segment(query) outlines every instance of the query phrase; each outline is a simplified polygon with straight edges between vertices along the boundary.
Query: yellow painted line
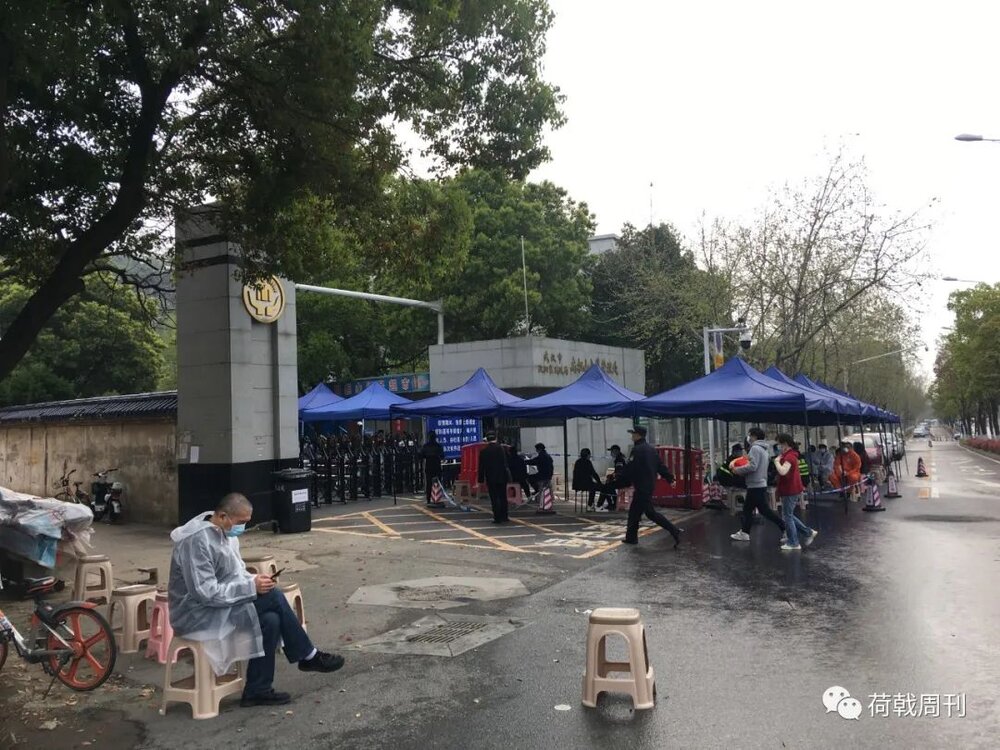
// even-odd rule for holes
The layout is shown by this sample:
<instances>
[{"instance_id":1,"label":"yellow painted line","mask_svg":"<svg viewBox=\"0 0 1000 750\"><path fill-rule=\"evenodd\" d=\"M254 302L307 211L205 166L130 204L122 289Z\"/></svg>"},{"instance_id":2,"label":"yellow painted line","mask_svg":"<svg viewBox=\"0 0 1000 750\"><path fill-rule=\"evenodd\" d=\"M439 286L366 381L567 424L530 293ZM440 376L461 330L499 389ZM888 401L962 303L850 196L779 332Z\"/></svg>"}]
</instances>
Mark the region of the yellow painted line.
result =
<instances>
[{"instance_id":1,"label":"yellow painted line","mask_svg":"<svg viewBox=\"0 0 1000 750\"><path fill-rule=\"evenodd\" d=\"M517 547L495 540L488 536L480 533L476 530L464 527L421 506L419 510L430 517L440 521L454 528L465 531L471 535L486 541L500 549L504 549L508 551L520 551Z\"/></svg>"},{"instance_id":2,"label":"yellow painted line","mask_svg":"<svg viewBox=\"0 0 1000 750\"><path fill-rule=\"evenodd\" d=\"M929 499L932 491L928 488L920 488L918 495L918 499Z\"/></svg>"},{"instance_id":3,"label":"yellow painted line","mask_svg":"<svg viewBox=\"0 0 1000 750\"><path fill-rule=\"evenodd\" d=\"M339 529L315 528L313 530L323 533L334 534L341 534L358 536L372 538L387 538L387 535L380 533L363 533ZM390 537L394 539L399 537Z\"/></svg>"},{"instance_id":4,"label":"yellow painted line","mask_svg":"<svg viewBox=\"0 0 1000 750\"><path fill-rule=\"evenodd\" d=\"M595 549L579 555L570 556L576 559L588 559L616 548L620 546L620 542L617 541L610 544Z\"/></svg>"},{"instance_id":5,"label":"yellow painted line","mask_svg":"<svg viewBox=\"0 0 1000 750\"><path fill-rule=\"evenodd\" d=\"M386 534L392 536L400 536L400 534L384 523L380 519L375 518L371 513L367 512L362 516L380 529Z\"/></svg>"},{"instance_id":6,"label":"yellow painted line","mask_svg":"<svg viewBox=\"0 0 1000 750\"><path fill-rule=\"evenodd\" d=\"M421 540L423 543L449 545L473 549L490 549L492 545L468 544L459 541L443 540ZM507 551L519 552L526 554L550 554L548 553L542 553L516 547L510 547L510 549L498 548Z\"/></svg>"}]
</instances>

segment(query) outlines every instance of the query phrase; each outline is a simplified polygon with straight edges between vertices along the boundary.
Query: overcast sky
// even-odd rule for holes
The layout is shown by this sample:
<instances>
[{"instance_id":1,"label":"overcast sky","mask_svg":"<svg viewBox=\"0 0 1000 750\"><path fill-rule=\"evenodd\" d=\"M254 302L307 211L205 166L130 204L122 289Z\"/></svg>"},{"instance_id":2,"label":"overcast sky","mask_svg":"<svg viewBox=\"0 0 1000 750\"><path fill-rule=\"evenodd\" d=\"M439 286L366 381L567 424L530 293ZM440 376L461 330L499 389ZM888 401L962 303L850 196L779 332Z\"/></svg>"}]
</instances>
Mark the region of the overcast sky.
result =
<instances>
[{"instance_id":1,"label":"overcast sky","mask_svg":"<svg viewBox=\"0 0 1000 750\"><path fill-rule=\"evenodd\" d=\"M882 0L836 2L659 2L655 0L549 0L557 18L548 38L546 73L565 95L568 124L548 137L553 159L532 176L562 185L596 215L599 233L617 232L625 221L644 226L650 220L651 181L654 222L667 221L691 237L701 215L742 218L764 203L769 187L799 182L824 168L824 154L843 143L849 156L865 158L876 198L900 210L916 210L936 197L941 203L926 215L935 222L928 247L933 274L1000 282L1000 259L994 216L1000 193L1000 143L960 143L952 138L961 131L1000 137L999 2L899 2ZM921 357L929 375L938 333L952 321L946 307L948 293L960 285L939 281L929 283L918 318L931 351Z\"/></svg>"}]
</instances>

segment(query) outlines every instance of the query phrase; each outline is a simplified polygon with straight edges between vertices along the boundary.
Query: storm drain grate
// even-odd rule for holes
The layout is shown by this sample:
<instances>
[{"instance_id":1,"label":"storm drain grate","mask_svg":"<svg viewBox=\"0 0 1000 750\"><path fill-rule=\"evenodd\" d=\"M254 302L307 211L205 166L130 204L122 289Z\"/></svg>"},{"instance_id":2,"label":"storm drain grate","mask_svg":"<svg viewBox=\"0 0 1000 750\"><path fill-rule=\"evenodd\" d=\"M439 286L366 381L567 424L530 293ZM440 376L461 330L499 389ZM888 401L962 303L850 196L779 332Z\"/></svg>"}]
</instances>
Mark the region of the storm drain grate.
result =
<instances>
[{"instance_id":1,"label":"storm drain grate","mask_svg":"<svg viewBox=\"0 0 1000 750\"><path fill-rule=\"evenodd\" d=\"M407 642L416 643L440 643L445 644L454 642L464 637L482 630L492 624L487 622L461 621L452 621L434 627L427 631L407 638Z\"/></svg>"}]
</instances>

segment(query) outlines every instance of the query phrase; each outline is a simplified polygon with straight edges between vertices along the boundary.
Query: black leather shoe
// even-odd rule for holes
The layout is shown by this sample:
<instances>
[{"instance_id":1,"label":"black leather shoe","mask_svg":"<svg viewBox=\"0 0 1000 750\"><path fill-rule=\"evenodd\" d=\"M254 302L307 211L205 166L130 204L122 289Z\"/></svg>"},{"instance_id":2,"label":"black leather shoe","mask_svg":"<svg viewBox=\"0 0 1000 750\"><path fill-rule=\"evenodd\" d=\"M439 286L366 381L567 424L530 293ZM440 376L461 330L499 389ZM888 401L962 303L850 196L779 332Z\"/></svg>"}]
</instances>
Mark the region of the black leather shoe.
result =
<instances>
[{"instance_id":1,"label":"black leather shoe","mask_svg":"<svg viewBox=\"0 0 1000 750\"><path fill-rule=\"evenodd\" d=\"M621 543L631 545L636 545L638 544L638 540L623 539Z\"/></svg>"},{"instance_id":2,"label":"black leather shoe","mask_svg":"<svg viewBox=\"0 0 1000 750\"><path fill-rule=\"evenodd\" d=\"M277 692L272 689L268 692L250 696L245 695L241 698L240 707L275 706L290 704L291 700L290 694L282 692Z\"/></svg>"},{"instance_id":3,"label":"black leather shoe","mask_svg":"<svg viewBox=\"0 0 1000 750\"><path fill-rule=\"evenodd\" d=\"M343 667L345 661L343 657L336 654L332 654L320 651L318 651L312 659L299 661L299 669L302 671L322 672L327 673L336 671Z\"/></svg>"}]
</instances>

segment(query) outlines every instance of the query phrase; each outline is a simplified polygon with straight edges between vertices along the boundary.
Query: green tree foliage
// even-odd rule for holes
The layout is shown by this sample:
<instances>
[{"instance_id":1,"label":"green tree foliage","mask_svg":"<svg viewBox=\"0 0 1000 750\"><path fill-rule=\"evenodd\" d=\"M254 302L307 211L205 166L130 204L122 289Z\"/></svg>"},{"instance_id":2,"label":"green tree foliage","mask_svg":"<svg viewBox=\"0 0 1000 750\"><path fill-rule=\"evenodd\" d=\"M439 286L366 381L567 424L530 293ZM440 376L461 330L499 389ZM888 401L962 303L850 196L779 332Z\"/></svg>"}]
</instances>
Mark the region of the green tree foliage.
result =
<instances>
[{"instance_id":1,"label":"green tree foliage","mask_svg":"<svg viewBox=\"0 0 1000 750\"><path fill-rule=\"evenodd\" d=\"M643 349L646 354L647 392L658 393L703 375L702 328L711 323L727 325L729 314L729 293L724 276L698 268L693 251L685 248L676 230L668 224L639 229L627 224L623 229L616 249L603 253L596 261L591 272L593 281L592 318L589 338L599 343Z\"/></svg>"},{"instance_id":2,"label":"green tree foliage","mask_svg":"<svg viewBox=\"0 0 1000 750\"><path fill-rule=\"evenodd\" d=\"M979 284L975 288L953 292L948 307L955 313L955 325L941 343L935 367L936 378L931 390L934 407L940 417L960 421L967 434L978 433L982 434L989 430L995 435L1000 434L1000 419L997 414L1000 407L1000 285Z\"/></svg>"},{"instance_id":3,"label":"green tree foliage","mask_svg":"<svg viewBox=\"0 0 1000 750\"><path fill-rule=\"evenodd\" d=\"M150 324L156 311L153 302L135 294L133 289L93 276L87 282L85 291L59 310L40 334L32 350L0 385L0 405L6 405L156 390L163 363L163 341ZM0 292L0 331L4 329L32 292L19 283L7 283Z\"/></svg>"},{"instance_id":4,"label":"green tree foliage","mask_svg":"<svg viewBox=\"0 0 1000 750\"><path fill-rule=\"evenodd\" d=\"M473 222L464 193L451 181L406 180L396 179L382 199L387 205L384 222L372 235L352 237L341 253L343 260L315 279L318 285L426 300L441 300L466 262ZM297 297L300 384L306 389L330 376L345 379L426 366L427 346L435 341L437 320L430 311L302 292Z\"/></svg>"},{"instance_id":5,"label":"green tree foliage","mask_svg":"<svg viewBox=\"0 0 1000 750\"><path fill-rule=\"evenodd\" d=\"M275 271L300 281L337 268L360 238L380 237L391 212L392 183L407 161L398 133L415 133L438 169L462 165L494 169L520 179L548 156L541 139L545 128L561 124L558 91L543 79L540 65L552 16L545 0L425 0L421 2L360 0L105 0L94 2L15 0L0 5L0 279L19 281L29 292L0 339L0 379L11 372L58 309L85 289L83 280L117 256L152 260L165 251L164 235L175 211L212 197L220 199L222 224L248 251L245 273L252 278Z\"/></svg>"},{"instance_id":6,"label":"green tree foliage","mask_svg":"<svg viewBox=\"0 0 1000 750\"><path fill-rule=\"evenodd\" d=\"M479 170L462 173L454 183L465 195L472 212L473 231L468 257L460 273L450 279L445 294L449 341L491 339L526 333L524 309L524 281L521 240L523 236L531 333L571 339L586 330L591 283L584 272L589 248L587 241L595 226L586 205L572 200L566 191L548 182L536 183L508 180L500 172Z\"/></svg>"}]
</instances>

